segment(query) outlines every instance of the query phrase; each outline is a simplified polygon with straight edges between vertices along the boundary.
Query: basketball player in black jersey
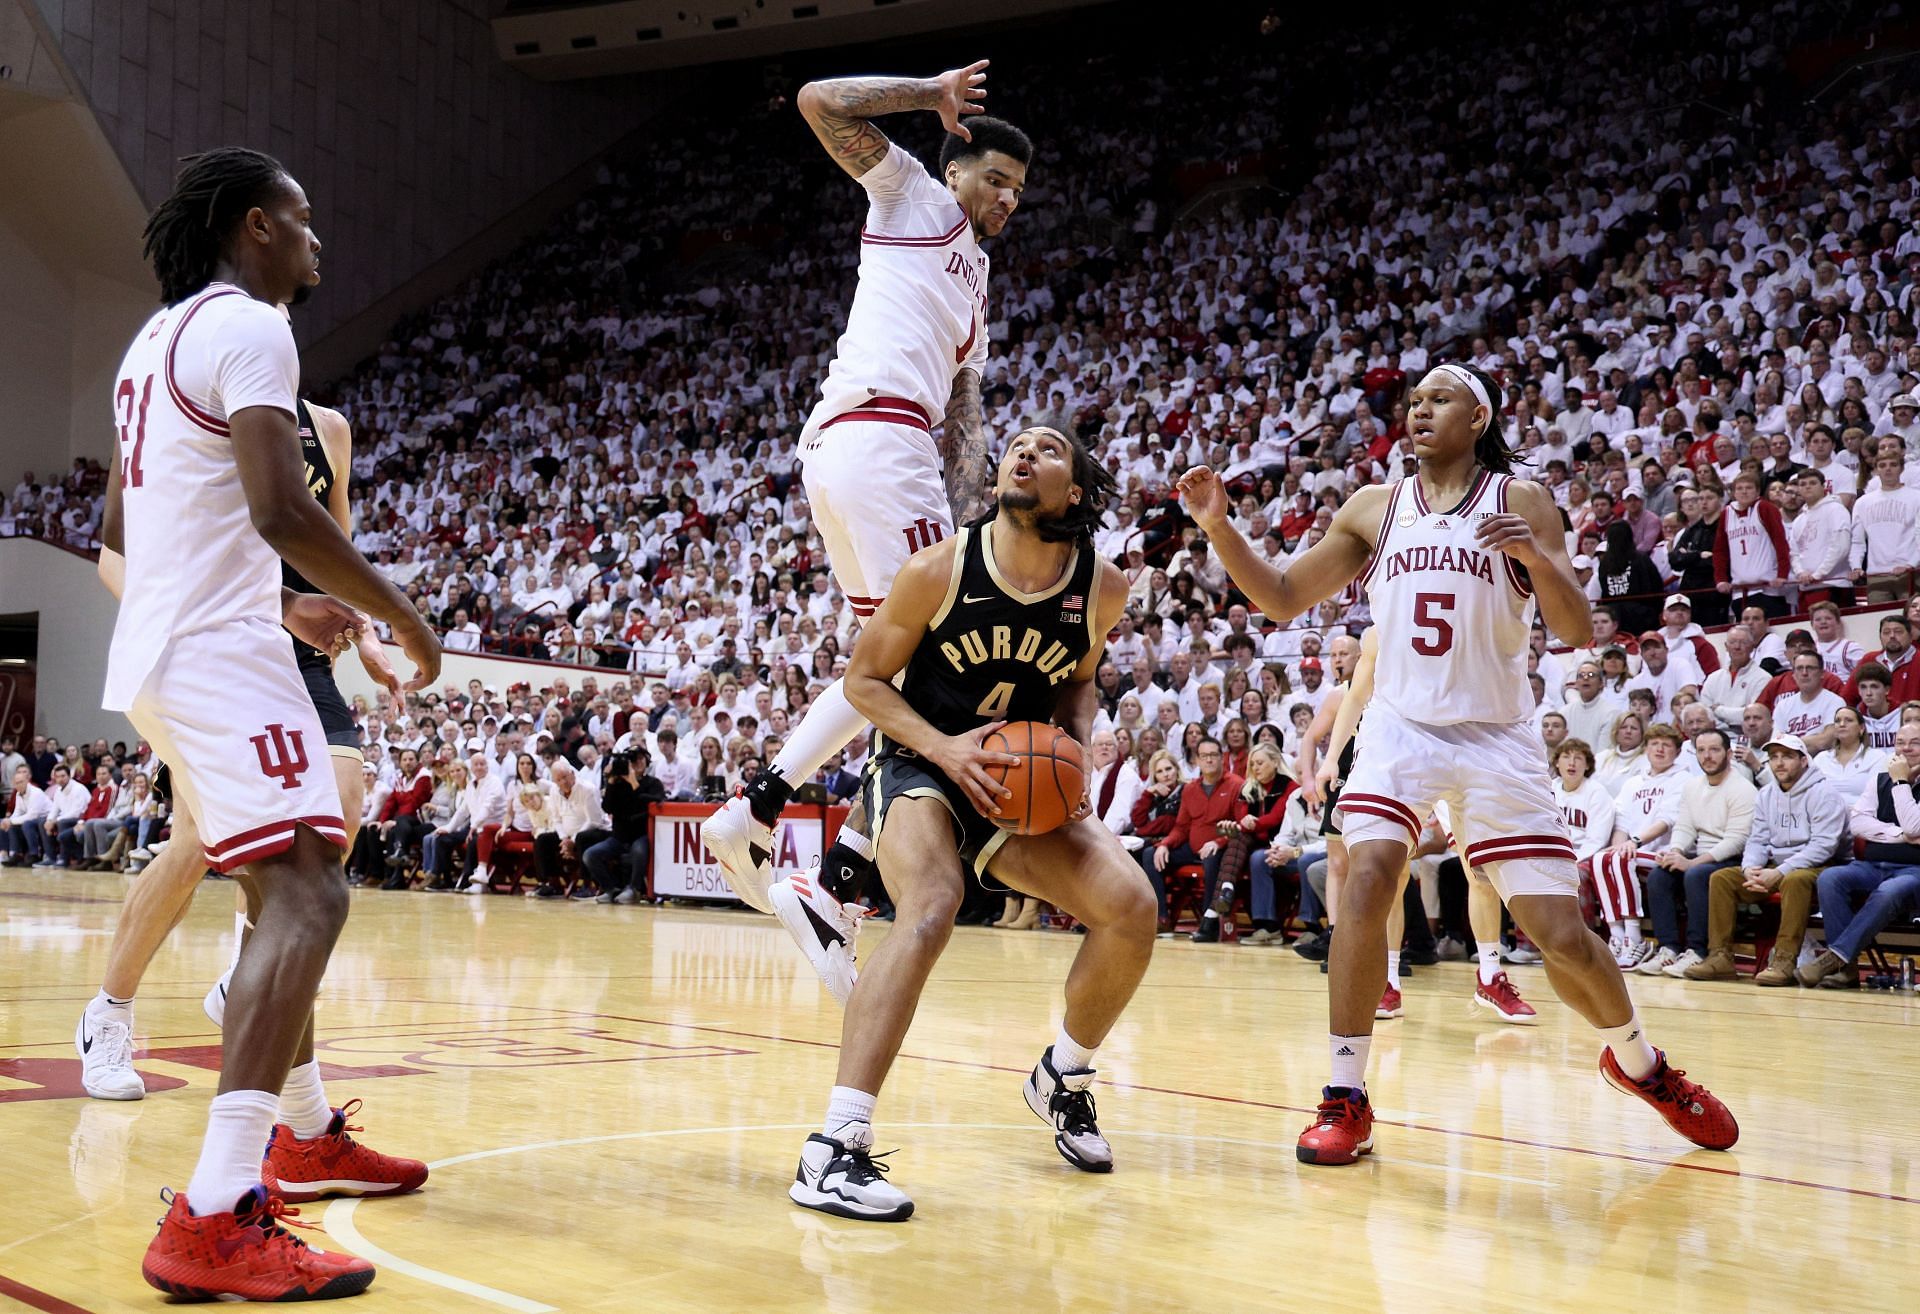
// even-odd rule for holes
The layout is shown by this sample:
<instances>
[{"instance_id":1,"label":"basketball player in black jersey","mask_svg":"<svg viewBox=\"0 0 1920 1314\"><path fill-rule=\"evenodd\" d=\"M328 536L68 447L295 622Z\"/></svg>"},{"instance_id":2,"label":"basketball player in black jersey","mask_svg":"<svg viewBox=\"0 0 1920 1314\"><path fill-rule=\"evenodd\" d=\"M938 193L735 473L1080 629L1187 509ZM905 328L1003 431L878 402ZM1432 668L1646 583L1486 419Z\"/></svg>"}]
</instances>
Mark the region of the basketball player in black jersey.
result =
<instances>
[{"instance_id":1,"label":"basketball player in black jersey","mask_svg":"<svg viewBox=\"0 0 1920 1314\"><path fill-rule=\"evenodd\" d=\"M860 640L847 673L847 696L878 730L864 790L881 874L895 900L894 928L861 973L847 1004L837 1078L822 1133L808 1137L789 1196L803 1206L850 1218L899 1222L912 1214L912 1200L885 1180L871 1158L874 1101L908 1028L929 973L946 945L969 878L989 879L1062 907L1089 928L1067 981L1065 1023L1025 1084L1026 1102L1052 1128L1060 1155L1085 1172L1110 1172L1112 1154L1095 1121L1091 1059L1135 990L1152 954L1157 902L1143 874L1083 799L1067 823L1045 835L1016 836L995 822L999 801L1009 793L988 771L1018 760L981 746L989 731L1012 720L1051 721L1085 744L1097 706L1093 676L1125 602L1126 578L1092 549L1091 534L1115 485L1078 442L1051 428L1032 428L1015 436L998 468L996 514L911 557Z\"/></svg>"}]
</instances>

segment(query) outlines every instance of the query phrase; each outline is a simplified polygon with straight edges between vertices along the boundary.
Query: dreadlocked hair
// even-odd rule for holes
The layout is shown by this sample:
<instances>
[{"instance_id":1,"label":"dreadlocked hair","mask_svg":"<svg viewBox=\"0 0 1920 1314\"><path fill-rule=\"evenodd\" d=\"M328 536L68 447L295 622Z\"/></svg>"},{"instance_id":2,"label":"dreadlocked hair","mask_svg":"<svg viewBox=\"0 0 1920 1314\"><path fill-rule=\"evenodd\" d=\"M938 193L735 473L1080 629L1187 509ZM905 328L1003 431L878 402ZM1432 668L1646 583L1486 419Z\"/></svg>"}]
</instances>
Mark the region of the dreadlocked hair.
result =
<instances>
[{"instance_id":1,"label":"dreadlocked hair","mask_svg":"<svg viewBox=\"0 0 1920 1314\"><path fill-rule=\"evenodd\" d=\"M173 192L152 212L144 231L144 253L160 282L162 303L170 306L201 290L211 282L229 233L250 209L271 203L282 189L288 171L277 161L264 153L242 148L222 148L184 158Z\"/></svg>"},{"instance_id":2,"label":"dreadlocked hair","mask_svg":"<svg viewBox=\"0 0 1920 1314\"><path fill-rule=\"evenodd\" d=\"M1465 369L1479 379L1492 401L1491 412L1486 426L1475 442L1474 457L1476 463L1497 473L1511 473L1513 464L1512 454L1501 428L1501 403L1506 393L1500 383L1487 371L1463 362L1457 362L1458 366Z\"/></svg>"},{"instance_id":3,"label":"dreadlocked hair","mask_svg":"<svg viewBox=\"0 0 1920 1314\"><path fill-rule=\"evenodd\" d=\"M1117 480L1111 472L1095 461L1089 448L1076 431L1061 431L1072 451L1074 483L1082 490L1082 498L1059 517L1039 522L1036 527L1041 539L1050 542L1085 541L1090 543L1096 530L1100 528L1107 505L1117 488Z\"/></svg>"}]
</instances>

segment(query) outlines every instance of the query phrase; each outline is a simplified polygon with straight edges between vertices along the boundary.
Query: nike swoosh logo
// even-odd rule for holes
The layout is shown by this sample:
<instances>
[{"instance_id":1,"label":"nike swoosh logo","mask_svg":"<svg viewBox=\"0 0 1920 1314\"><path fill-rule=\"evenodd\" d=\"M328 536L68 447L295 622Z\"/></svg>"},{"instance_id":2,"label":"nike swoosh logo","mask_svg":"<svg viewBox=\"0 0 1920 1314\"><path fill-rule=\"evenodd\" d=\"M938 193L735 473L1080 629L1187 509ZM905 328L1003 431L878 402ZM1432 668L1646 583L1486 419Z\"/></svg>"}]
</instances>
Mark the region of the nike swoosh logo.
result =
<instances>
[{"instance_id":1,"label":"nike swoosh logo","mask_svg":"<svg viewBox=\"0 0 1920 1314\"><path fill-rule=\"evenodd\" d=\"M90 1034L83 1038L82 1046L81 1046L83 1054L90 1053L94 1038Z\"/></svg>"},{"instance_id":2,"label":"nike swoosh logo","mask_svg":"<svg viewBox=\"0 0 1920 1314\"><path fill-rule=\"evenodd\" d=\"M963 344L956 349L956 362L963 365L974 346L977 336L978 321L977 316L970 316L970 327L969 336Z\"/></svg>"},{"instance_id":3,"label":"nike swoosh logo","mask_svg":"<svg viewBox=\"0 0 1920 1314\"><path fill-rule=\"evenodd\" d=\"M962 604L972 604L984 602L992 600L992 595L975 596L969 595L963 595L962 600Z\"/></svg>"}]
</instances>

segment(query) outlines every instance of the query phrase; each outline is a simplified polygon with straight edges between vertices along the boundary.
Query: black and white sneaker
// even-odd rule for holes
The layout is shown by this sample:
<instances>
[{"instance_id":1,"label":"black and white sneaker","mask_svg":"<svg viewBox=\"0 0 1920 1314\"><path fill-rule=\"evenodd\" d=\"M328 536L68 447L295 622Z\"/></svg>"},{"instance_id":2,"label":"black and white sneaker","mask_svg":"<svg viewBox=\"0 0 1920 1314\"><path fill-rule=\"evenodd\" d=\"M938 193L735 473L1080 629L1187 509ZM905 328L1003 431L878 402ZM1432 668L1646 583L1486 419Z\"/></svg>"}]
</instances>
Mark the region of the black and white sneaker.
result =
<instances>
[{"instance_id":1,"label":"black and white sneaker","mask_svg":"<svg viewBox=\"0 0 1920 1314\"><path fill-rule=\"evenodd\" d=\"M809 1136L803 1147L794 1183L789 1189L789 1197L798 1205L841 1217L865 1221L896 1222L910 1219L915 1205L905 1194L885 1180L886 1165L877 1161L868 1147L851 1146L817 1132Z\"/></svg>"},{"instance_id":2,"label":"black and white sneaker","mask_svg":"<svg viewBox=\"0 0 1920 1314\"><path fill-rule=\"evenodd\" d=\"M775 880L767 892L775 914L806 956L830 994L844 1006L857 979L854 942L868 910L858 905L844 905L820 882L821 867L816 863L807 871Z\"/></svg>"},{"instance_id":3,"label":"black and white sneaker","mask_svg":"<svg viewBox=\"0 0 1920 1314\"><path fill-rule=\"evenodd\" d=\"M1054 1066L1052 1046L1048 1047L1024 1086L1025 1101L1035 1114L1054 1127L1056 1148L1065 1160L1084 1171L1102 1174L1113 1170L1112 1148L1098 1129L1095 1105L1089 1089L1096 1073L1091 1068L1060 1072Z\"/></svg>"}]
</instances>

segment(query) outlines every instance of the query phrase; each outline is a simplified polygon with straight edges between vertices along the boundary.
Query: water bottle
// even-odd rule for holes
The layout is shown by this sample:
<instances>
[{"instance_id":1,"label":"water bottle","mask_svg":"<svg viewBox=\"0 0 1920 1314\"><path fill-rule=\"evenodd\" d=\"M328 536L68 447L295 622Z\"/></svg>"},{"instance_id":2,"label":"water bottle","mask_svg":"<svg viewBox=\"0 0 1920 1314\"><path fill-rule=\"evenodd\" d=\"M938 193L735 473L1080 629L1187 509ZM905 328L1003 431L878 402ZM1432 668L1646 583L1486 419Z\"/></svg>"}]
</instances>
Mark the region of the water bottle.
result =
<instances>
[{"instance_id":1,"label":"water bottle","mask_svg":"<svg viewBox=\"0 0 1920 1314\"><path fill-rule=\"evenodd\" d=\"M1915 992L1915 959L1911 956L1904 956L1901 961L1899 972L1898 987L1901 992L1910 994Z\"/></svg>"}]
</instances>

